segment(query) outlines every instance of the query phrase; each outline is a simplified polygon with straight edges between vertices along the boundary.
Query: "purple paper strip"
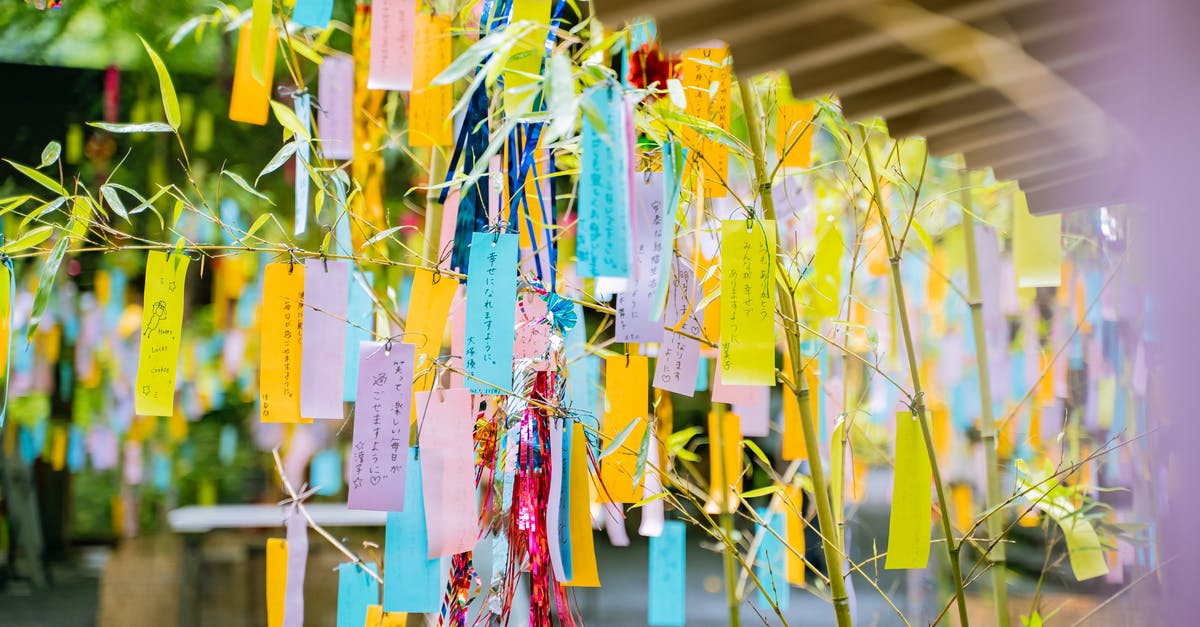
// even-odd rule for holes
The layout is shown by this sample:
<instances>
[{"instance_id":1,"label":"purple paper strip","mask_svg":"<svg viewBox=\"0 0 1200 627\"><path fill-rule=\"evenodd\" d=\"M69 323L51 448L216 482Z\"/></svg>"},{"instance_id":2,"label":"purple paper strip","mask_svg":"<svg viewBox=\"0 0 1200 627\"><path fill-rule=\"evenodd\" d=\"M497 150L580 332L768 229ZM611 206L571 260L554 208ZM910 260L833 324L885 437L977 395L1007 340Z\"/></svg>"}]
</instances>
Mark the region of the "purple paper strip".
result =
<instances>
[{"instance_id":1,"label":"purple paper strip","mask_svg":"<svg viewBox=\"0 0 1200 627\"><path fill-rule=\"evenodd\" d=\"M628 289L617 295L615 339L621 342L659 342L663 335L663 325L653 318L654 300L659 288L659 268L664 252L662 248L664 222L663 209L663 173L646 171L637 174L633 182L634 203L633 208L633 228L635 277Z\"/></svg>"},{"instance_id":2,"label":"purple paper strip","mask_svg":"<svg viewBox=\"0 0 1200 627\"><path fill-rule=\"evenodd\" d=\"M325 56L319 72L317 128L320 141L320 149L327 159L345 160L353 158L353 122L352 118L354 79L354 62L351 56L343 54L333 54Z\"/></svg>"},{"instance_id":3,"label":"purple paper strip","mask_svg":"<svg viewBox=\"0 0 1200 627\"><path fill-rule=\"evenodd\" d=\"M755 397L754 402L739 403L733 404L732 411L740 417L741 436L746 437L764 437L769 435L770 427L770 394L771 388L762 386L752 388Z\"/></svg>"},{"instance_id":4,"label":"purple paper strip","mask_svg":"<svg viewBox=\"0 0 1200 627\"><path fill-rule=\"evenodd\" d=\"M347 320L349 300L349 266L347 262L310 259L305 262L305 272L301 374L300 411L304 418L342 420Z\"/></svg>"},{"instance_id":5,"label":"purple paper strip","mask_svg":"<svg viewBox=\"0 0 1200 627\"><path fill-rule=\"evenodd\" d=\"M352 509L401 512L404 506L405 480L408 455L415 348L412 344L392 343L390 353L383 342L361 342L359 354L359 377L349 478L348 507Z\"/></svg>"},{"instance_id":6,"label":"purple paper strip","mask_svg":"<svg viewBox=\"0 0 1200 627\"><path fill-rule=\"evenodd\" d=\"M304 603L303 592L309 544L307 534L307 521L294 505L289 511L287 518L287 574L286 578L283 623L283 627L302 627L304 622Z\"/></svg>"},{"instance_id":7,"label":"purple paper strip","mask_svg":"<svg viewBox=\"0 0 1200 627\"><path fill-rule=\"evenodd\" d=\"M663 331L663 338L656 361L653 383L654 387L690 397L694 395L699 364L700 345L698 341L672 331ZM696 336L701 336L703 310L694 310L693 306L697 301L696 276L689 263L675 258L663 322L674 329L683 320L680 331Z\"/></svg>"}]
</instances>

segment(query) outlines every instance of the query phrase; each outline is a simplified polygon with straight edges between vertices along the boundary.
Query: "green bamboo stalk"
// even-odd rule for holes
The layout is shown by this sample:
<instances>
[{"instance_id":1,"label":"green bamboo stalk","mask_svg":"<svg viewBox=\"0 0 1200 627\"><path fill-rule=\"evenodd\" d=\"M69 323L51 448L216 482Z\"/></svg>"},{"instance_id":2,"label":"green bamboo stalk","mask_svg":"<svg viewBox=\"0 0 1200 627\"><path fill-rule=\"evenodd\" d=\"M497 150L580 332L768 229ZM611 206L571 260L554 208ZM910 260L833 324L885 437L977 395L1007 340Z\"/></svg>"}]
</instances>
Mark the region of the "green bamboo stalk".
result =
<instances>
[{"instance_id":1,"label":"green bamboo stalk","mask_svg":"<svg viewBox=\"0 0 1200 627\"><path fill-rule=\"evenodd\" d=\"M791 363L791 377L800 411L800 420L803 430L819 524L837 625L841 627L848 627L852 624L848 596L843 573L843 553L836 540L838 535L832 511L831 501L821 461L818 434L809 403L810 392L803 376L803 361L800 349L800 333L793 292L788 286L778 298L781 307L787 348ZM756 187L766 220L775 220L775 210L771 193L772 183L766 164L764 143L761 131L759 110L748 81L738 80L752 154ZM779 278L786 276L784 265L777 260Z\"/></svg>"},{"instance_id":2,"label":"green bamboo stalk","mask_svg":"<svg viewBox=\"0 0 1200 627\"><path fill-rule=\"evenodd\" d=\"M964 239L968 274L968 296L974 334L982 409L982 444L985 454L986 470L986 508L991 513L986 520L987 537L990 541L1003 537L1003 523L996 509L1002 502L997 454L997 436L991 399L989 364L983 318L977 251L975 236L975 219L971 209L971 196L966 175L964 171L961 176ZM997 625L1007 627L1010 623L1006 575L1006 557L1004 545L998 542L987 552L986 557L991 564L991 570Z\"/></svg>"},{"instance_id":3,"label":"green bamboo stalk","mask_svg":"<svg viewBox=\"0 0 1200 627\"><path fill-rule=\"evenodd\" d=\"M904 288L900 274L900 252L896 250L879 186L879 180L865 127L859 127L866 161L868 165L873 203L878 211L885 244L889 258L893 290L899 315L913 387L912 410L920 424L931 468L954 586L961 627L969 627L965 598L965 589L959 557L961 545L954 537L945 491L929 426L926 417L926 410L906 304Z\"/></svg>"}]
</instances>

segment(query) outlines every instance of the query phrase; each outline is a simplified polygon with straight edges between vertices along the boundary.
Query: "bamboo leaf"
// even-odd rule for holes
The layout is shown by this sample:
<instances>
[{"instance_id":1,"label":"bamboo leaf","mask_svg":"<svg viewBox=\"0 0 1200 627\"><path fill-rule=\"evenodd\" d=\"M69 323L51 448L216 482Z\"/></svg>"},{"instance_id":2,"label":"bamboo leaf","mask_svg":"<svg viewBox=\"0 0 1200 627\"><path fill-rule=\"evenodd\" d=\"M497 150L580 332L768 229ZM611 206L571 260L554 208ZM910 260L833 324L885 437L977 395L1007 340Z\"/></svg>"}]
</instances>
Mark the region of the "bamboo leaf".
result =
<instances>
[{"instance_id":1,"label":"bamboo leaf","mask_svg":"<svg viewBox=\"0 0 1200 627\"><path fill-rule=\"evenodd\" d=\"M295 113L293 109L277 101L271 100L270 105L275 116L282 126L302 141L306 142L311 140L311 135L301 122L299 118Z\"/></svg>"},{"instance_id":2,"label":"bamboo leaf","mask_svg":"<svg viewBox=\"0 0 1200 627\"><path fill-rule=\"evenodd\" d=\"M629 506L631 509L641 507L653 502L664 498L668 496L668 492L664 490L636 502Z\"/></svg>"},{"instance_id":3,"label":"bamboo leaf","mask_svg":"<svg viewBox=\"0 0 1200 627\"><path fill-rule=\"evenodd\" d=\"M177 197L174 207L173 215L172 224L174 228L178 228L180 218L184 208L185 204L183 200Z\"/></svg>"},{"instance_id":4,"label":"bamboo leaf","mask_svg":"<svg viewBox=\"0 0 1200 627\"><path fill-rule=\"evenodd\" d=\"M49 166L57 161L61 152L61 145L56 141L50 141L45 147L41 155L41 163L39 168Z\"/></svg>"},{"instance_id":5,"label":"bamboo leaf","mask_svg":"<svg viewBox=\"0 0 1200 627\"><path fill-rule=\"evenodd\" d=\"M640 443L635 468L634 485L640 485L644 476L648 453L648 447L652 430L647 428L643 433L643 437Z\"/></svg>"},{"instance_id":6,"label":"bamboo leaf","mask_svg":"<svg viewBox=\"0 0 1200 627\"><path fill-rule=\"evenodd\" d=\"M70 240L68 237L62 237L55 245L42 268L40 275L32 309L27 328L26 341L31 343L43 315L59 268L64 257Z\"/></svg>"},{"instance_id":7,"label":"bamboo leaf","mask_svg":"<svg viewBox=\"0 0 1200 627\"><path fill-rule=\"evenodd\" d=\"M276 170L284 164L290 158L294 155L297 149L297 141L289 141L283 145L277 153L272 158L258 175L255 181L255 185L265 175Z\"/></svg>"},{"instance_id":8,"label":"bamboo leaf","mask_svg":"<svg viewBox=\"0 0 1200 627\"><path fill-rule=\"evenodd\" d=\"M3 160L8 163L20 172L35 182L49 190L61 196L67 196L68 192L61 184L42 173L32 168L19 164L8 159Z\"/></svg>"},{"instance_id":9,"label":"bamboo leaf","mask_svg":"<svg viewBox=\"0 0 1200 627\"><path fill-rule=\"evenodd\" d=\"M758 445L750 439L743 439L743 444L748 448L769 468L773 466L770 460Z\"/></svg>"},{"instance_id":10,"label":"bamboo leaf","mask_svg":"<svg viewBox=\"0 0 1200 627\"><path fill-rule=\"evenodd\" d=\"M258 217L245 234L244 238L249 238L255 234L271 217L271 213L264 213Z\"/></svg>"},{"instance_id":11,"label":"bamboo leaf","mask_svg":"<svg viewBox=\"0 0 1200 627\"><path fill-rule=\"evenodd\" d=\"M381 231L363 243L359 250L365 250L372 245L381 241L394 233L404 229L404 226L397 226Z\"/></svg>"},{"instance_id":12,"label":"bamboo leaf","mask_svg":"<svg viewBox=\"0 0 1200 627\"><path fill-rule=\"evenodd\" d=\"M627 425L621 432L616 435L602 451L599 457L600 461L618 450L636 426L641 423L642 418L636 418Z\"/></svg>"},{"instance_id":13,"label":"bamboo leaf","mask_svg":"<svg viewBox=\"0 0 1200 627\"><path fill-rule=\"evenodd\" d=\"M16 197L7 198L0 202L0 215L6 214L20 207L30 200L36 199L31 195L21 195Z\"/></svg>"},{"instance_id":14,"label":"bamboo leaf","mask_svg":"<svg viewBox=\"0 0 1200 627\"><path fill-rule=\"evenodd\" d=\"M744 492L741 495L742 498L747 499L770 494L782 491L782 487L778 485L773 485Z\"/></svg>"},{"instance_id":15,"label":"bamboo leaf","mask_svg":"<svg viewBox=\"0 0 1200 627\"><path fill-rule=\"evenodd\" d=\"M88 125L115 133L126 134L130 133L151 132L155 133L162 132L171 132L174 130L170 125L160 122L154 122L138 124L121 124L101 122L87 122Z\"/></svg>"},{"instance_id":16,"label":"bamboo leaf","mask_svg":"<svg viewBox=\"0 0 1200 627\"><path fill-rule=\"evenodd\" d=\"M471 72L500 45L511 36L506 34L508 30L498 30L492 32L472 45L460 55L432 81L433 85L451 84L465 77Z\"/></svg>"},{"instance_id":17,"label":"bamboo leaf","mask_svg":"<svg viewBox=\"0 0 1200 627\"><path fill-rule=\"evenodd\" d=\"M2 250L4 254L12 254L38 246L52 235L55 227L51 226L41 226L27 232L22 236L14 241L5 245Z\"/></svg>"},{"instance_id":18,"label":"bamboo leaf","mask_svg":"<svg viewBox=\"0 0 1200 627\"><path fill-rule=\"evenodd\" d=\"M127 221L129 220L128 213L115 188L112 185L106 184L101 186L100 193L113 211L118 215Z\"/></svg>"},{"instance_id":19,"label":"bamboo leaf","mask_svg":"<svg viewBox=\"0 0 1200 627\"><path fill-rule=\"evenodd\" d=\"M179 128L181 120L180 108L172 80L163 62L159 56L139 34L139 39L143 45L153 64L158 77L160 92L168 124L174 131Z\"/></svg>"},{"instance_id":20,"label":"bamboo leaf","mask_svg":"<svg viewBox=\"0 0 1200 627\"><path fill-rule=\"evenodd\" d=\"M266 201L271 204L274 205L273 201L250 185L245 179L233 172L223 169L222 174L228 177L236 184L244 190L254 196Z\"/></svg>"},{"instance_id":21,"label":"bamboo leaf","mask_svg":"<svg viewBox=\"0 0 1200 627\"><path fill-rule=\"evenodd\" d=\"M46 215L55 211L63 205L67 201L68 197L64 196L60 197L42 204L38 209L26 215L21 221L19 225L19 229L23 229L29 224L37 220Z\"/></svg>"}]
</instances>

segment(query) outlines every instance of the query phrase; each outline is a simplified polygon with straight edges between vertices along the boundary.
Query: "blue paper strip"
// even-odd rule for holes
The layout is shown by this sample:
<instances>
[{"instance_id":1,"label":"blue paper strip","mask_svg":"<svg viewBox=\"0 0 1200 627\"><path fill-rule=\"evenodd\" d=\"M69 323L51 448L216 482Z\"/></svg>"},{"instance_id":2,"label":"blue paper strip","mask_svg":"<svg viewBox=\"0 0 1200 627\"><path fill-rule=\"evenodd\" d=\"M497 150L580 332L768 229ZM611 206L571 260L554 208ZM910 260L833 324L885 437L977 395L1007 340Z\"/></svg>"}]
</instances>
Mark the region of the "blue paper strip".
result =
<instances>
[{"instance_id":1,"label":"blue paper strip","mask_svg":"<svg viewBox=\"0 0 1200 627\"><path fill-rule=\"evenodd\" d=\"M560 559L565 580L570 581L573 577L573 569L571 557L570 518L570 464L574 433L573 424L567 420L562 431L562 439L561 458L554 461L560 465L562 469L561 474L558 525L558 535L560 551Z\"/></svg>"},{"instance_id":2,"label":"blue paper strip","mask_svg":"<svg viewBox=\"0 0 1200 627\"><path fill-rule=\"evenodd\" d=\"M369 291L373 285L374 275L357 272L352 273L350 284L350 298L347 313L346 355L358 355L360 342L372 340L374 304ZM345 359L343 401L355 403L357 395L357 385L359 370L358 358Z\"/></svg>"},{"instance_id":3,"label":"blue paper strip","mask_svg":"<svg viewBox=\"0 0 1200 627\"><path fill-rule=\"evenodd\" d=\"M650 538L648 602L648 624L653 626L672 627L682 627L685 623L686 609L686 526L682 521L664 521L661 535Z\"/></svg>"},{"instance_id":4,"label":"blue paper strip","mask_svg":"<svg viewBox=\"0 0 1200 627\"><path fill-rule=\"evenodd\" d=\"M584 96L604 124L603 130L597 128L588 115L583 116L581 138L581 175L579 185L579 216L577 230L577 275L581 277L609 277L626 278L630 276L630 194L624 119L624 102L615 83L607 83L590 89Z\"/></svg>"},{"instance_id":5,"label":"blue paper strip","mask_svg":"<svg viewBox=\"0 0 1200 627\"><path fill-rule=\"evenodd\" d=\"M343 485L343 474L342 455L338 449L327 449L317 453L312 459L310 469L310 484L316 488L317 494L325 496L335 496L341 492Z\"/></svg>"},{"instance_id":6,"label":"blue paper strip","mask_svg":"<svg viewBox=\"0 0 1200 627\"><path fill-rule=\"evenodd\" d=\"M333 0L297 0L292 15L292 21L299 25L311 27L324 28L328 26L332 16Z\"/></svg>"},{"instance_id":7,"label":"blue paper strip","mask_svg":"<svg viewBox=\"0 0 1200 627\"><path fill-rule=\"evenodd\" d=\"M466 380L467 387L475 394L494 394L513 388L513 356L518 254L518 236L514 234L493 234L475 233L472 237L469 262L471 269L467 279L467 313L465 324L464 368L468 376Z\"/></svg>"},{"instance_id":8,"label":"blue paper strip","mask_svg":"<svg viewBox=\"0 0 1200 627\"><path fill-rule=\"evenodd\" d=\"M782 613L788 610L790 588L786 580L786 520L783 512L777 512L768 518L767 508L757 508L758 516L765 521L774 533L764 530L762 525L757 525L759 531L764 531L755 562L755 573L761 585L758 596L758 603L764 607L770 607L772 600Z\"/></svg>"},{"instance_id":9,"label":"blue paper strip","mask_svg":"<svg viewBox=\"0 0 1200 627\"><path fill-rule=\"evenodd\" d=\"M337 627L362 627L366 623L368 607L379 603L379 593L378 582L367 572L377 572L374 564L368 565L366 570L357 563L347 562L339 565L337 609Z\"/></svg>"},{"instance_id":10,"label":"blue paper strip","mask_svg":"<svg viewBox=\"0 0 1200 627\"><path fill-rule=\"evenodd\" d=\"M428 541L422 492L420 459L415 454L416 449L410 448L405 490L405 508L403 512L388 512L385 533L383 604L383 612L437 612L440 606L441 559L428 559Z\"/></svg>"}]
</instances>

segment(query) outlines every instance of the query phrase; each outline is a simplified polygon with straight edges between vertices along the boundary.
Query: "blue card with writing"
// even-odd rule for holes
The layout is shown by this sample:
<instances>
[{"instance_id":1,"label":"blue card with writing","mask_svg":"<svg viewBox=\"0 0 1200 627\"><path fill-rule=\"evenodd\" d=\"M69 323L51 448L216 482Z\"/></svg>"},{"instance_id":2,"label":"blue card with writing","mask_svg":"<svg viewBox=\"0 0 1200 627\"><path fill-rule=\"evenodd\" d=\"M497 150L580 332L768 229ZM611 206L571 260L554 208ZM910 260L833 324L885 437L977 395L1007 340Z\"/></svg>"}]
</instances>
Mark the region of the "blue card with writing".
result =
<instances>
[{"instance_id":1,"label":"blue card with writing","mask_svg":"<svg viewBox=\"0 0 1200 627\"><path fill-rule=\"evenodd\" d=\"M292 15L292 21L303 26L323 28L328 26L332 16L333 0L296 0Z\"/></svg>"},{"instance_id":2,"label":"blue card with writing","mask_svg":"<svg viewBox=\"0 0 1200 627\"><path fill-rule=\"evenodd\" d=\"M514 234L490 234L477 232L472 235L469 257L469 271L466 286L466 301L465 340L463 360L466 386L475 394L492 394L513 390L513 362L518 262L518 236Z\"/></svg>"},{"instance_id":3,"label":"blue card with writing","mask_svg":"<svg viewBox=\"0 0 1200 627\"><path fill-rule=\"evenodd\" d=\"M420 461L415 452L416 448L410 448L408 461L403 512L388 512L385 531L383 612L438 612L441 601L441 558L428 559L428 539L425 520Z\"/></svg>"},{"instance_id":4,"label":"blue card with writing","mask_svg":"<svg viewBox=\"0 0 1200 627\"><path fill-rule=\"evenodd\" d=\"M369 606L378 604L379 600L378 582L367 571L376 572L376 566L372 564L366 565L366 569L361 565L351 562L338 565L337 627L362 627L366 622Z\"/></svg>"},{"instance_id":5,"label":"blue card with writing","mask_svg":"<svg viewBox=\"0 0 1200 627\"><path fill-rule=\"evenodd\" d=\"M681 627L685 624L686 606L686 526L682 521L664 521L661 535L650 538L648 609L648 624L657 627Z\"/></svg>"},{"instance_id":6,"label":"blue card with writing","mask_svg":"<svg viewBox=\"0 0 1200 627\"><path fill-rule=\"evenodd\" d=\"M616 84L610 82L591 88L584 96L587 109L596 114L603 126L599 126L589 114L582 119L579 194L579 218L577 224L577 276L630 278L631 210L628 139L625 124L625 105Z\"/></svg>"}]
</instances>

